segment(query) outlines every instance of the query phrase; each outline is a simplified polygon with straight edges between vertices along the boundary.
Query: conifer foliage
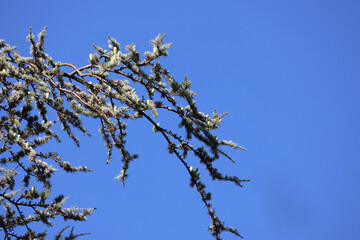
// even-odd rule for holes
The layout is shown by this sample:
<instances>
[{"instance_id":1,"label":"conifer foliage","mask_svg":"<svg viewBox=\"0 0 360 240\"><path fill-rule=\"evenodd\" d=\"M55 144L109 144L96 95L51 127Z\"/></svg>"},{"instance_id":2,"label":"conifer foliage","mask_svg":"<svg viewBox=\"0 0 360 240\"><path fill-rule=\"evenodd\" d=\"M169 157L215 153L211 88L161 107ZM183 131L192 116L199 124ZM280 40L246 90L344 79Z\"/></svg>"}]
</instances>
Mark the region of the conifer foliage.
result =
<instances>
[{"instance_id":1,"label":"conifer foliage","mask_svg":"<svg viewBox=\"0 0 360 240\"><path fill-rule=\"evenodd\" d=\"M211 223L208 229L215 238L219 240L222 232L227 231L241 237L237 230L227 226L220 220L211 204L211 193L207 191L198 169L191 166L187 160L190 151L206 168L212 180L225 180L241 187L246 180L222 174L213 166L213 162L222 156L234 162L232 158L222 149L227 146L236 149L245 149L231 141L220 140L211 132L221 124L224 114L220 115L215 109L211 117L199 111L194 100L195 93L190 89L191 83L186 76L180 83L160 64L159 59L168 55L168 50L171 44L163 44L164 34L150 41L153 49L141 58L134 44L126 46L125 51L121 51L120 45L114 38L108 37L108 50L94 45L95 52L89 55L89 65L78 67L70 63L57 62L44 52L45 27L36 40L31 30L27 38L30 43L30 57L24 56L0 39L0 203L4 209L0 213L0 230L6 239L45 239L47 231L37 232L31 228L35 222L41 222L48 226L53 226L51 220L57 217L67 220L84 221L95 209L91 208L63 207L67 199L62 195L52 196L51 176L57 171L61 170L71 173L93 171L85 166L74 167L55 152L43 152L38 149L52 140L61 141L58 133L54 132L52 126L59 124L64 132L79 146L79 140L72 130L76 129L87 135L91 136L85 125L87 116L98 120L100 133L107 149L107 163L111 163L113 150L121 151L122 171L114 178L124 183L127 178L131 161L137 158L137 154L130 153L126 147L126 138L127 122L141 118L150 122L155 132L162 135L169 152L182 163L189 176L190 184L199 194L211 219ZM179 129L167 129L155 120L158 114L175 114L179 120ZM55 239L74 239L84 234L73 235L73 230L64 238L65 229L61 229ZM142 87L143 94L138 94L133 86ZM187 103L182 106L179 102Z\"/></svg>"}]
</instances>

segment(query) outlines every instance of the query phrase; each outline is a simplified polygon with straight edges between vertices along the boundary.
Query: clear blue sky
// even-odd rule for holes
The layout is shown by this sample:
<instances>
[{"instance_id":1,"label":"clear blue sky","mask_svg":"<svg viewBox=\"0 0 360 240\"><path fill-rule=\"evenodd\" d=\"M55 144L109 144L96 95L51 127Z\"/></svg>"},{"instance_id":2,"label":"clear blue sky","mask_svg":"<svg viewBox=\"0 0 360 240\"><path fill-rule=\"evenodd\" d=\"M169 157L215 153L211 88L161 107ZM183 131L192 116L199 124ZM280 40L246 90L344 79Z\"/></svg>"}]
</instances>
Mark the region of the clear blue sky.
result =
<instances>
[{"instance_id":1,"label":"clear blue sky","mask_svg":"<svg viewBox=\"0 0 360 240\"><path fill-rule=\"evenodd\" d=\"M165 64L178 80L186 74L193 83L193 89L197 94L197 102L204 112L210 113L215 107L221 112L229 112L218 134L223 138L231 139L247 148L246 152L231 152L237 161L235 165L223 158L217 165L223 172L251 179L242 190L229 183L212 183L207 185L214 192L213 203L220 217L228 224L238 228L240 233L250 240L311 240L360 239L360 182L358 176L360 168L360 66L360 1L307 0L303 1L286 0L161 1L11 1L2 1L0 37L10 44L19 46L21 53L28 54L28 43L24 40L31 26L36 34L45 26L49 26L45 50L59 61L86 64L92 43L107 47L107 35L113 36L124 46L134 42L142 52L151 48L148 41L160 33L167 33L166 41L174 43ZM185 170L175 158L167 153L166 147L160 136L152 133L150 125L143 121L130 123L128 147L141 156L131 166L126 188L112 178L120 171L120 160L105 166L106 151L98 137L96 123L92 120L90 125L94 138L84 138L80 150L65 138L61 145L52 145L64 158L77 164L85 164L97 171L89 174L56 175L53 185L70 197L69 206L99 207L87 223L76 224L75 232L89 231L93 234L81 239L129 239L133 240L152 239L212 239L206 229L210 221L197 193L188 187L189 182ZM224 239L235 239L231 234L223 234ZM193 165L198 167L198 162L192 159Z\"/></svg>"}]
</instances>

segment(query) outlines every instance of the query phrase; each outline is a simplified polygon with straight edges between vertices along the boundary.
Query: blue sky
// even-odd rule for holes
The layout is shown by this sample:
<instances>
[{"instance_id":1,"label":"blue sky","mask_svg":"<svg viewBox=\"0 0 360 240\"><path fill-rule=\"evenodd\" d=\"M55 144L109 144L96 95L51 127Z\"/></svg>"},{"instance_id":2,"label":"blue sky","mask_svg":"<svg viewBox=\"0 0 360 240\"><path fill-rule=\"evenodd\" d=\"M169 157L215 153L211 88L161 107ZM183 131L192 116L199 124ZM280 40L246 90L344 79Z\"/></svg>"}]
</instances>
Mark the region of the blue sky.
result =
<instances>
[{"instance_id":1,"label":"blue sky","mask_svg":"<svg viewBox=\"0 0 360 240\"><path fill-rule=\"evenodd\" d=\"M174 43L164 63L177 79L182 79L185 73L193 84L192 88L197 94L197 102L203 112L211 113L214 107L221 112L229 112L217 134L221 137L232 140L247 148L246 152L231 152L238 163L234 164L224 158L216 164L223 172L251 179L242 190L229 183L212 183L207 186L213 193L213 203L223 221L237 228L246 239L293 239L346 239L351 240L360 239L359 179L360 131L359 105L360 101L360 28L360 3L356 1L307 0L269 1L246 0L202 1L37 1L2 1L0 37L10 44L19 46L21 54L28 54L28 43L24 40L31 26L36 34L45 26L49 27L45 50L58 61L71 62L80 65L87 63L88 54L93 52L91 44L107 47L107 35L114 37L124 46L134 42L141 52L151 49L148 41L159 34L167 33L166 41ZM89 121L89 127L94 136L90 138L83 138L80 149L63 137L63 143L48 146L60 152L65 160L87 165L97 171L89 174L58 175L53 178L57 191L70 195L69 206L99 207L86 223L76 223L75 232L93 232L87 239L212 239L206 229L210 221L197 193L188 187L189 182L185 170L175 158L167 153L165 142L151 131L151 126L144 121L129 123L128 147L141 156L131 166L129 179L125 188L113 179L119 172L121 163L115 159L110 165L105 165L106 151L98 135L96 121ZM224 234L223 239L236 239L231 234ZM200 165L194 158L189 160L195 166ZM72 224L59 222L61 226ZM48 231L52 237L54 230Z\"/></svg>"}]
</instances>

